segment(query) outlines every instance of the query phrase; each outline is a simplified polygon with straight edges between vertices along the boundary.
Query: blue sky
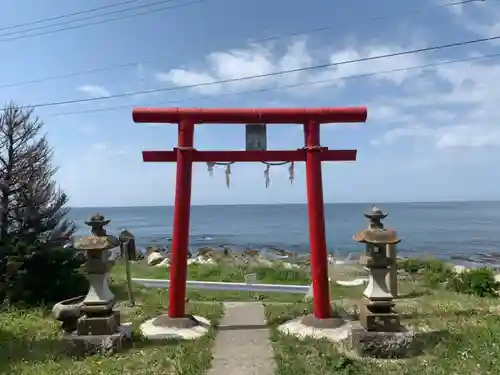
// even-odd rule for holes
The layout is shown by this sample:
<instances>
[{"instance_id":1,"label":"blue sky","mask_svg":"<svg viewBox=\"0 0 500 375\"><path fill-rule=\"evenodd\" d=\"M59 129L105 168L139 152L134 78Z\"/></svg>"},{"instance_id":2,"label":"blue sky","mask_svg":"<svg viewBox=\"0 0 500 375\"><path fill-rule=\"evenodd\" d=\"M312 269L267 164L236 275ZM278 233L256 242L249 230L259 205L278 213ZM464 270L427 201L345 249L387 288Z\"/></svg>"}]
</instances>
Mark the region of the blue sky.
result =
<instances>
[{"instance_id":1,"label":"blue sky","mask_svg":"<svg viewBox=\"0 0 500 375\"><path fill-rule=\"evenodd\" d=\"M54 163L60 167L56 180L70 196L72 206L172 205L174 195L175 165L142 163L140 150L172 149L176 141L176 130L172 125L133 124L130 110L135 106L232 107L298 107L367 105L369 113L367 124L326 125L322 131L322 144L331 148L358 148L357 163L324 163L324 193L326 202L366 202L500 199L500 169L497 165L500 155L499 99L500 57L396 73L344 80L339 77L421 65L440 61L498 52L498 41L451 49L346 65L302 73L188 90L184 89L137 96L39 108L35 111L44 121L55 152ZM210 0L142 16L78 29L10 41L17 29L0 30L1 65L0 82L4 85L133 62L146 62L103 72L0 88L0 101L14 100L23 105L103 96L166 87L221 80L405 50L475 38L500 35L500 2L492 0L445 8L434 7L447 1L419 0L420 13L411 2L392 0L293 0ZM225 187L224 170L219 166L211 179L203 163L194 168L192 204L279 203L305 201L305 166L296 164L294 185L289 184L287 166L271 168L271 187L265 188L263 164L233 164L231 189ZM20 0L1 5L0 28L118 2L114 0L89 0L85 2ZM242 149L244 145L244 126L197 126L195 142L198 149ZM298 125L272 126L268 131L269 148L286 149L300 147L303 138ZM328 78L328 83L239 95L227 94L315 81ZM267 37L310 30L332 25L327 31L257 42ZM103 111L75 114L63 114L97 109ZM184 4L189 0L176 0L171 5ZM144 0L128 6L153 2Z\"/></svg>"}]
</instances>

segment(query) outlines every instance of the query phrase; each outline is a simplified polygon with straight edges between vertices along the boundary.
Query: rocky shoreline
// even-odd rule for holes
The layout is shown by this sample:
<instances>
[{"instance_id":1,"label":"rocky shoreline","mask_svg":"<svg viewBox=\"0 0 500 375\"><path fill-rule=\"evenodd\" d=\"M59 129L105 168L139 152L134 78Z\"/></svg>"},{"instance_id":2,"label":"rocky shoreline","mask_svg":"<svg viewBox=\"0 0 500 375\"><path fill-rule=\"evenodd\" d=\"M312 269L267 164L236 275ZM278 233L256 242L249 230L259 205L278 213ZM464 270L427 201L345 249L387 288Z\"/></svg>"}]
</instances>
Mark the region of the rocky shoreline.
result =
<instances>
[{"instance_id":1,"label":"rocky shoreline","mask_svg":"<svg viewBox=\"0 0 500 375\"><path fill-rule=\"evenodd\" d=\"M277 263L282 263L285 267L292 268L299 266L309 266L309 253L299 253L288 251L278 248L269 248L264 250L260 250L249 248L241 250L235 250L228 246L220 245L215 246L207 246L198 248L195 252L188 252L188 264L214 264L221 263L237 265L242 265L255 264L263 266L270 266ZM443 260L452 264L460 268L474 268L483 266L491 268L500 269L500 253L478 253L470 255L455 255ZM141 251L138 250L136 256L137 260L145 259L150 266L170 267L171 250L165 246L151 245ZM355 264L362 252L352 252L346 258L344 254L332 253L328 253L328 264L335 264L350 263ZM411 256L407 257L398 256L398 259L402 259L419 257L416 253ZM428 253L420 255L423 257L431 257L432 255Z\"/></svg>"},{"instance_id":2,"label":"rocky shoreline","mask_svg":"<svg viewBox=\"0 0 500 375\"><path fill-rule=\"evenodd\" d=\"M271 266L279 264L286 268L299 268L302 266L309 266L310 263L308 254L298 254L279 249L264 252L253 249L246 249L240 252L233 251L229 247L203 247L193 254L188 252L188 265L197 264L225 264L237 266ZM171 263L171 251L167 248L155 246L151 246L146 249L146 253L145 257L149 266L160 267L169 267ZM328 254L328 262L331 264L335 263L335 259L332 254Z\"/></svg>"}]
</instances>

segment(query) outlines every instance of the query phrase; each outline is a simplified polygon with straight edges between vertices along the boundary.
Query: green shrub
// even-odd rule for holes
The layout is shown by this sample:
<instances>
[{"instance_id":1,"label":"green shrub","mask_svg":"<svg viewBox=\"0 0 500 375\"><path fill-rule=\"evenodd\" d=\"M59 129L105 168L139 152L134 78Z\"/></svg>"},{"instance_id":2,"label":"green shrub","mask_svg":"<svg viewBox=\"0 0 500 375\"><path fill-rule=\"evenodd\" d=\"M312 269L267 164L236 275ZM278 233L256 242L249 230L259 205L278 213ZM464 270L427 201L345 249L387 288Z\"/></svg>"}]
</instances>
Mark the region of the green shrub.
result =
<instances>
[{"instance_id":1,"label":"green shrub","mask_svg":"<svg viewBox=\"0 0 500 375\"><path fill-rule=\"evenodd\" d=\"M438 259L427 259L423 261L424 265L423 271L424 273L424 282L427 286L431 287L435 287L440 285L446 282L451 278L453 274L453 270L451 266L443 261Z\"/></svg>"},{"instance_id":2,"label":"green shrub","mask_svg":"<svg viewBox=\"0 0 500 375\"><path fill-rule=\"evenodd\" d=\"M430 287L435 287L442 283L446 282L451 276L453 272L451 266L441 260L432 258L410 258L402 261L398 262L398 267L410 274L422 274L423 283Z\"/></svg>"},{"instance_id":3,"label":"green shrub","mask_svg":"<svg viewBox=\"0 0 500 375\"><path fill-rule=\"evenodd\" d=\"M448 288L456 292L470 294L485 297L496 296L499 283L495 281L495 275L492 269L484 268L476 268L468 271L453 275L448 282Z\"/></svg>"},{"instance_id":4,"label":"green shrub","mask_svg":"<svg viewBox=\"0 0 500 375\"><path fill-rule=\"evenodd\" d=\"M427 258L429 259L423 259L422 261L423 267L425 272L440 274L448 274L452 272L452 268L450 265L439 259Z\"/></svg>"},{"instance_id":5,"label":"green shrub","mask_svg":"<svg viewBox=\"0 0 500 375\"><path fill-rule=\"evenodd\" d=\"M405 260L398 261L398 268L410 274L414 274L424 269L424 265L423 263L420 259L414 258L411 258L407 259L403 259Z\"/></svg>"},{"instance_id":6,"label":"green shrub","mask_svg":"<svg viewBox=\"0 0 500 375\"><path fill-rule=\"evenodd\" d=\"M76 259L74 252L64 249L36 249L38 250L24 256L24 261L14 277L9 280L6 292L9 303L15 304L34 305L42 303L49 304L80 295L85 295L88 291L89 285L87 280L81 269L81 260Z\"/></svg>"}]
</instances>

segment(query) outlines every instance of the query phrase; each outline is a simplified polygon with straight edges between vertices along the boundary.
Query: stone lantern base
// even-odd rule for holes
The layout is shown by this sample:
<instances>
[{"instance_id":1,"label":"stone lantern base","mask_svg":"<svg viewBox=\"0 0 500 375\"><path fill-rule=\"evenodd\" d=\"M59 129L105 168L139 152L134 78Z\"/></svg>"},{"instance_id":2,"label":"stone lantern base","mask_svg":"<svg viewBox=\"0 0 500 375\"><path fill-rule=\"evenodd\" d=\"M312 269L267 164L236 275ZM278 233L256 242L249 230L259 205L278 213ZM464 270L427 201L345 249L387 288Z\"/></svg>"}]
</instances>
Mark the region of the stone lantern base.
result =
<instances>
[{"instance_id":1,"label":"stone lantern base","mask_svg":"<svg viewBox=\"0 0 500 375\"><path fill-rule=\"evenodd\" d=\"M401 331L400 318L398 313L394 309L395 304L391 301L373 301L366 297L361 299L359 306L359 319L362 326L368 331L395 332Z\"/></svg>"},{"instance_id":2,"label":"stone lantern base","mask_svg":"<svg viewBox=\"0 0 500 375\"><path fill-rule=\"evenodd\" d=\"M131 346L131 324L120 325L120 312L116 310L109 310L102 312L94 312L92 313L88 311L77 320L77 328L75 332L64 334L63 338L67 354L80 357L98 354L111 355L115 353Z\"/></svg>"},{"instance_id":3,"label":"stone lantern base","mask_svg":"<svg viewBox=\"0 0 500 375\"><path fill-rule=\"evenodd\" d=\"M350 333L350 345L356 355L363 357L369 357L383 359L399 359L412 357L419 354L421 344L417 339L416 332L404 330L402 327L400 332L390 332L368 331L362 327L353 327Z\"/></svg>"},{"instance_id":4,"label":"stone lantern base","mask_svg":"<svg viewBox=\"0 0 500 375\"><path fill-rule=\"evenodd\" d=\"M359 307L359 320L358 324L353 326L350 333L350 343L352 348L357 355L365 357L384 358L406 358L412 356L417 353L419 344L417 342L415 332L409 331L402 326L400 322L400 316L394 309L395 304L390 300L378 300L373 301L366 297L361 300Z\"/></svg>"}]
</instances>

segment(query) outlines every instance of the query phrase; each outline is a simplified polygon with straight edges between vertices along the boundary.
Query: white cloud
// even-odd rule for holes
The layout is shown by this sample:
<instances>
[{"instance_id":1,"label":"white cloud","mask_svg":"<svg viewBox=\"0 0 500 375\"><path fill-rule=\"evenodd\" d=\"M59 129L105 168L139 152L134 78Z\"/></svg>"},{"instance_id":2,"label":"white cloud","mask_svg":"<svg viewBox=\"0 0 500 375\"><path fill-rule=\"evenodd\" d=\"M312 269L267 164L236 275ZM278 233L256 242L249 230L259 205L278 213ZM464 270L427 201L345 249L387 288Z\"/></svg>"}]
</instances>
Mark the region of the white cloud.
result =
<instances>
[{"instance_id":1,"label":"white cloud","mask_svg":"<svg viewBox=\"0 0 500 375\"><path fill-rule=\"evenodd\" d=\"M490 37L500 35L500 3L495 1L477 0L466 4L462 4L458 6L451 6L447 8L456 19L459 24L467 30L472 32L482 37ZM499 44L500 40L494 40L490 42L495 45Z\"/></svg>"},{"instance_id":2,"label":"white cloud","mask_svg":"<svg viewBox=\"0 0 500 375\"><path fill-rule=\"evenodd\" d=\"M90 97L94 98L99 97L107 97L111 96L111 94L105 87L98 85L82 85L77 88L77 90L85 94Z\"/></svg>"},{"instance_id":3,"label":"white cloud","mask_svg":"<svg viewBox=\"0 0 500 375\"><path fill-rule=\"evenodd\" d=\"M454 148L462 148L466 147L470 148L474 148L490 146L500 146L500 130L499 126L481 125L476 126L466 125L461 126L447 127L440 132L441 134L437 137L436 146L441 149Z\"/></svg>"},{"instance_id":4,"label":"white cloud","mask_svg":"<svg viewBox=\"0 0 500 375\"><path fill-rule=\"evenodd\" d=\"M371 144L375 145L392 144L398 140L402 138L427 137L434 136L434 131L429 128L421 126L410 125L410 126L394 128L388 131L380 138L372 140Z\"/></svg>"},{"instance_id":5,"label":"white cloud","mask_svg":"<svg viewBox=\"0 0 500 375\"><path fill-rule=\"evenodd\" d=\"M381 99L376 95L373 103L369 105L369 121L386 125L390 127L371 140L372 145L391 144L403 139L430 143L435 149L493 146L500 145L498 132L495 127L500 121L496 108L500 99L500 93L491 82L500 82L500 67L488 59L429 67L425 71L417 70L398 71L394 73L368 76L363 82L369 81L386 92L388 87L397 89L398 95ZM298 40L288 45L284 53L280 55L275 49L254 45L247 48L209 54L206 59L206 66L193 70L182 68L173 69L166 73L158 73L156 77L159 81L172 83L179 86L207 83L300 68L330 62L332 67L218 85L213 85L194 88L199 94L219 94L226 91L233 92L300 83L325 82L308 87L307 94L316 89L342 89L348 87L352 81L343 77L353 76L429 64L444 60L433 59L424 54L413 54L338 65L334 63L397 53L411 48L394 44L368 43L364 45L350 45L343 49L332 51L324 48L321 55L309 49L305 40ZM422 42L412 48L422 48ZM467 52L468 56L478 56L473 53ZM376 93L373 84L369 89Z\"/></svg>"},{"instance_id":6,"label":"white cloud","mask_svg":"<svg viewBox=\"0 0 500 375\"><path fill-rule=\"evenodd\" d=\"M172 83L177 86L187 86L198 85L208 83L212 83L216 81L213 77L206 73L188 71L181 69L173 69L166 73L157 73L156 78L158 81L163 82ZM205 86L201 86L196 89L203 94L210 94L219 93L220 87L216 85L209 85Z\"/></svg>"},{"instance_id":7,"label":"white cloud","mask_svg":"<svg viewBox=\"0 0 500 375\"><path fill-rule=\"evenodd\" d=\"M97 142L92 145L92 148L90 152L90 153L93 157L100 156L104 157L111 156L119 156L125 154L125 152L123 149L112 146L110 144L103 142Z\"/></svg>"},{"instance_id":8,"label":"white cloud","mask_svg":"<svg viewBox=\"0 0 500 375\"><path fill-rule=\"evenodd\" d=\"M297 40L288 45L284 54L280 55L273 49L257 45L253 45L246 49L236 49L223 52L212 52L206 58L206 66L196 69L175 68L165 73L156 73L156 79L161 82L171 83L177 86L188 86L230 80L235 80L245 77L267 75L266 77L244 80L217 85L201 86L194 89L199 93L206 94L217 94L227 91L251 90L260 88L292 85L305 83L320 82L310 86L310 90L315 88L336 87L344 87L347 81L340 80L344 77L419 65L422 61L419 55L406 55L383 59L337 65L335 63L400 52L402 48L397 46L376 44L357 49L350 47L340 50L322 51L322 57L309 50L305 40ZM375 80L388 82L399 85L413 73L403 71L387 75L379 75L371 77ZM283 71L294 70L329 63L333 66L325 69L315 69L276 75L272 73Z\"/></svg>"}]
</instances>

